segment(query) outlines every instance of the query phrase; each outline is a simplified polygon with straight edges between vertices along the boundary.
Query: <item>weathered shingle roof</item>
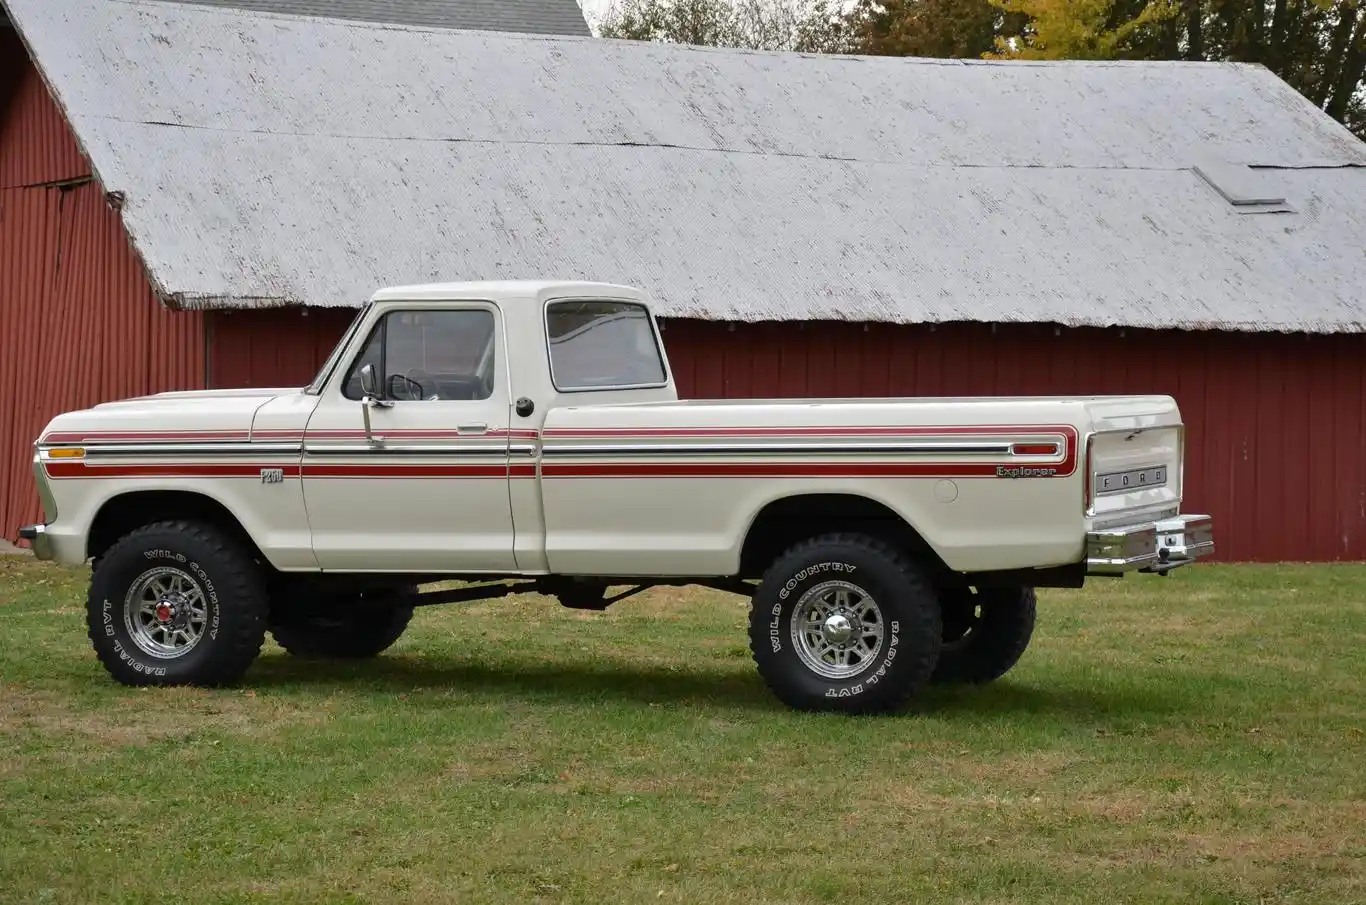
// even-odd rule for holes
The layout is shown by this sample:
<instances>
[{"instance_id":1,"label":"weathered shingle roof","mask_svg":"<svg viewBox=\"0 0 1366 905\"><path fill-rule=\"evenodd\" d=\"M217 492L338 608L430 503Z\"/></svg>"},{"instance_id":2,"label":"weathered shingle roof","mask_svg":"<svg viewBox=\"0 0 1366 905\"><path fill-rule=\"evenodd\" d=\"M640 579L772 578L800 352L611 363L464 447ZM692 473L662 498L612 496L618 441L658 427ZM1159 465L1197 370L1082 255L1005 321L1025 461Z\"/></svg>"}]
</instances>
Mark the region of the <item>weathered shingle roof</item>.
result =
<instances>
[{"instance_id":1,"label":"weathered shingle roof","mask_svg":"<svg viewBox=\"0 0 1366 905\"><path fill-rule=\"evenodd\" d=\"M1366 330L1366 147L1261 66L1117 63L1003 64L755 53L569 38L536 38L300 19L136 0L4 0L108 189L124 194L123 218L163 297L186 306L355 305L381 284L542 276L629 282L651 290L665 314L734 320L839 319L897 322L970 320L1320 331ZM1240 213L1191 169L1206 160L1247 164L1294 208L1293 213Z\"/></svg>"},{"instance_id":2,"label":"weathered shingle roof","mask_svg":"<svg viewBox=\"0 0 1366 905\"><path fill-rule=\"evenodd\" d=\"M273 13L327 17L373 22L462 29L587 36L591 33L581 9L575 0L168 0L179 2Z\"/></svg>"}]
</instances>

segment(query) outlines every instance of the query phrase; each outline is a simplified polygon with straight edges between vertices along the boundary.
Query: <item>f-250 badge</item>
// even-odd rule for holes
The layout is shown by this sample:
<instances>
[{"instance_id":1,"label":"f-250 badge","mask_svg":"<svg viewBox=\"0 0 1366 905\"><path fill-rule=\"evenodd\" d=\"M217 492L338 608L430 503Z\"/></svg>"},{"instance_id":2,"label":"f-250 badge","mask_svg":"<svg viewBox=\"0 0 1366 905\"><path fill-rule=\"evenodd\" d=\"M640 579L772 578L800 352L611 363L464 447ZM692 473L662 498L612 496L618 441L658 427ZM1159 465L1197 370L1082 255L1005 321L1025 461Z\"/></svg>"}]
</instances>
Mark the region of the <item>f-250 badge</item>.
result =
<instances>
[{"instance_id":1,"label":"f-250 badge","mask_svg":"<svg viewBox=\"0 0 1366 905\"><path fill-rule=\"evenodd\" d=\"M283 482L283 469L278 468L261 469L261 484L278 484Z\"/></svg>"}]
</instances>

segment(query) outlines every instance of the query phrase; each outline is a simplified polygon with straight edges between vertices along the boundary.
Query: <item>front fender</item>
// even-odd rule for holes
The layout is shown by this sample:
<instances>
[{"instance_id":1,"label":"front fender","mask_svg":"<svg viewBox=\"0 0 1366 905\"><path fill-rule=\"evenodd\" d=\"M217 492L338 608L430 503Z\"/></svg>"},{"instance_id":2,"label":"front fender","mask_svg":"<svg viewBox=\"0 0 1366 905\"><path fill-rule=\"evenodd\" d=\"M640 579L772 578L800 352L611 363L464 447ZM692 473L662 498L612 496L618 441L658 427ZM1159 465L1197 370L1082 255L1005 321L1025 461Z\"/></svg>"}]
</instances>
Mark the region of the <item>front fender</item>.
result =
<instances>
[{"instance_id":1,"label":"front fender","mask_svg":"<svg viewBox=\"0 0 1366 905\"><path fill-rule=\"evenodd\" d=\"M266 560L275 568L288 571L316 569L298 465L272 463L188 465L59 463L45 460L38 465L59 516L45 528L56 560L68 563L85 561L90 533L100 513L111 503L130 494L155 493L185 494L207 499L226 511L255 543ZM148 512L148 521L162 517L162 513ZM263 472L272 472L271 478L263 478Z\"/></svg>"}]
</instances>

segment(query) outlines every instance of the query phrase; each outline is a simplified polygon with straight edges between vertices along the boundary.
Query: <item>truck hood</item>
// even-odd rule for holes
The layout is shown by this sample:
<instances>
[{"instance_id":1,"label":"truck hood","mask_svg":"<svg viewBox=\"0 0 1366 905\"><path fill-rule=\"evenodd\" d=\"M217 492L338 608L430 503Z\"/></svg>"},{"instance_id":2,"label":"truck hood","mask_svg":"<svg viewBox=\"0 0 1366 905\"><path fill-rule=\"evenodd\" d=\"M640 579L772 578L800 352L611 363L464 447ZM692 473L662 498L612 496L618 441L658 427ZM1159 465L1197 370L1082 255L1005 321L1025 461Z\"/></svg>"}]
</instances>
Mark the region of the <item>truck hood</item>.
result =
<instances>
[{"instance_id":1,"label":"truck hood","mask_svg":"<svg viewBox=\"0 0 1366 905\"><path fill-rule=\"evenodd\" d=\"M129 442L145 439L168 440L247 439L257 410L275 398L302 393L301 388L258 388L164 393L103 403L89 409L65 413L50 421L41 435L41 442L84 442L98 440Z\"/></svg>"}]
</instances>

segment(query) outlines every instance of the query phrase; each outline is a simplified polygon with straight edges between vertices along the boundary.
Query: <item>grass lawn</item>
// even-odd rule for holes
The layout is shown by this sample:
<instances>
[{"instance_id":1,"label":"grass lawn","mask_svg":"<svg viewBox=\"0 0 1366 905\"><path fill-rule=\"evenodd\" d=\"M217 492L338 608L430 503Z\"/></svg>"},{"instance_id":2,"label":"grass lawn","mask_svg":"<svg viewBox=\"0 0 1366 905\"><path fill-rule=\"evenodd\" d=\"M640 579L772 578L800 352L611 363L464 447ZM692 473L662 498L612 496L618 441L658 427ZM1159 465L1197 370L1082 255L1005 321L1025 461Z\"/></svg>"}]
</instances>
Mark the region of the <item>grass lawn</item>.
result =
<instances>
[{"instance_id":1,"label":"grass lawn","mask_svg":"<svg viewBox=\"0 0 1366 905\"><path fill-rule=\"evenodd\" d=\"M905 715L867 719L795 714L769 697L748 656L742 600L708 592L662 591L625 601L603 614L574 613L540 597L420 611L410 632L380 660L349 666L292 661L270 642L242 688L224 691L123 689L105 676L84 639L84 572L0 557L0 902L48 903L393 902L544 903L670 902L725 903L1237 903L1366 901L1366 567L1196 567L1170 577L1095 583L1083 592L1043 592L1036 642L1017 669L991 688L937 691Z\"/></svg>"}]
</instances>

